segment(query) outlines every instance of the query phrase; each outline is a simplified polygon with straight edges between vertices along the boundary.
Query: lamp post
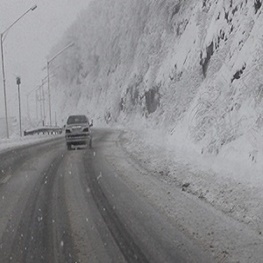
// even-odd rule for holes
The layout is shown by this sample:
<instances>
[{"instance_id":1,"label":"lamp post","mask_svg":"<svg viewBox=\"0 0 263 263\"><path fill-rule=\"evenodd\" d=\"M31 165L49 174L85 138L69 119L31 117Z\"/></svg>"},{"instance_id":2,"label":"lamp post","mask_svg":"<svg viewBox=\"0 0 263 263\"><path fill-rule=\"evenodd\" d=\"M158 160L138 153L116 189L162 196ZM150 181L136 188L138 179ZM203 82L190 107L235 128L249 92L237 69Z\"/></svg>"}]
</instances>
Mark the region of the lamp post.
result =
<instances>
[{"instance_id":1,"label":"lamp post","mask_svg":"<svg viewBox=\"0 0 263 263\"><path fill-rule=\"evenodd\" d=\"M40 110L40 114L41 124L43 126L45 126L45 117L46 119L45 110L45 99L43 85L44 87L44 80L42 80L42 84L38 86L30 92L27 94L29 94L34 91L37 93L35 93L36 99L36 117L38 121L38 110ZM38 106L38 102L40 103L39 108ZM28 106L29 108L29 104L28 102Z\"/></svg>"},{"instance_id":2,"label":"lamp post","mask_svg":"<svg viewBox=\"0 0 263 263\"><path fill-rule=\"evenodd\" d=\"M27 98L27 115L29 120L31 121L30 109L29 102L29 97L32 93L37 91L41 85L37 85L37 86L26 94ZM36 115L37 113L37 105L36 107ZM36 116L36 120L38 118L37 114ZM35 95L36 97L37 99L37 95Z\"/></svg>"},{"instance_id":3,"label":"lamp post","mask_svg":"<svg viewBox=\"0 0 263 263\"><path fill-rule=\"evenodd\" d=\"M27 96L27 115L29 120L31 121L29 100L29 96L34 92L35 92L36 110L36 119L38 119L38 102L40 102L41 114L41 122L43 123L42 113L45 112L45 102L44 86L47 82L48 75L47 77L47 75L42 79L42 83L39 85L35 86L35 88L34 88L28 92L26 96ZM51 75L52 78L55 75ZM45 120L46 116L46 114L44 117ZM43 105L44 103L44 107Z\"/></svg>"},{"instance_id":4,"label":"lamp post","mask_svg":"<svg viewBox=\"0 0 263 263\"><path fill-rule=\"evenodd\" d=\"M41 89L40 91L42 96L43 104L43 122L42 120L43 126L45 126L46 113L44 112L46 112L45 107L45 100L44 85L44 78L42 81Z\"/></svg>"},{"instance_id":5,"label":"lamp post","mask_svg":"<svg viewBox=\"0 0 263 263\"><path fill-rule=\"evenodd\" d=\"M51 59L47 60L47 75L48 91L48 95L49 111L49 116L50 126L52 126L51 108L51 100L50 83L50 63L62 53L67 49L73 46L74 44L75 43L70 43L54 55Z\"/></svg>"},{"instance_id":6,"label":"lamp post","mask_svg":"<svg viewBox=\"0 0 263 263\"><path fill-rule=\"evenodd\" d=\"M4 94L5 113L6 127L6 134L7 138L9 138L9 134L8 119L7 105L6 88L6 81L4 63L4 50L3 43L5 38L4 37L7 32L22 18L28 13L28 12L33 11L37 8L37 5L35 5L30 8L17 19L5 30L0 34L1 49L2 67L3 86Z\"/></svg>"},{"instance_id":7,"label":"lamp post","mask_svg":"<svg viewBox=\"0 0 263 263\"><path fill-rule=\"evenodd\" d=\"M21 102L20 89L21 79L22 78L18 77L17 76L16 81L18 88L18 94L19 110L19 121L20 133L20 137L22 137L22 128L21 113Z\"/></svg>"}]
</instances>

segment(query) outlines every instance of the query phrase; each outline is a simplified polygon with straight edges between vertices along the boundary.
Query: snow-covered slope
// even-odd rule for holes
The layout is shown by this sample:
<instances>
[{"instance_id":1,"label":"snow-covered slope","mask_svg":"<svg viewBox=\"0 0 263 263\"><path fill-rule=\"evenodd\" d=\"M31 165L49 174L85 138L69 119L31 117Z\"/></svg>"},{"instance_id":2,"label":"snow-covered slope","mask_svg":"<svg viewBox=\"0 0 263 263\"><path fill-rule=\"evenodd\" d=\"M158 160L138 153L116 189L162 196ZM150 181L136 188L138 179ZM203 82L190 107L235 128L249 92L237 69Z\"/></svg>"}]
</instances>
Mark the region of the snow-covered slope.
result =
<instances>
[{"instance_id":1,"label":"snow-covered slope","mask_svg":"<svg viewBox=\"0 0 263 263\"><path fill-rule=\"evenodd\" d=\"M228 156L234 159L256 162L260 157L260 153L263 148L261 133L263 122L263 78L261 72L263 64L263 38L261 29L263 25L262 0L186 0L164 0L160 1L148 0L96 0L90 5L89 9L83 12L51 53L50 56L72 41L76 44L59 56L52 65L57 71L55 84L60 103L56 106L61 109L60 116L64 118L71 112L84 112L103 122L106 122L158 129L164 131L176 142L191 146L201 154L211 154Z\"/></svg>"}]
</instances>

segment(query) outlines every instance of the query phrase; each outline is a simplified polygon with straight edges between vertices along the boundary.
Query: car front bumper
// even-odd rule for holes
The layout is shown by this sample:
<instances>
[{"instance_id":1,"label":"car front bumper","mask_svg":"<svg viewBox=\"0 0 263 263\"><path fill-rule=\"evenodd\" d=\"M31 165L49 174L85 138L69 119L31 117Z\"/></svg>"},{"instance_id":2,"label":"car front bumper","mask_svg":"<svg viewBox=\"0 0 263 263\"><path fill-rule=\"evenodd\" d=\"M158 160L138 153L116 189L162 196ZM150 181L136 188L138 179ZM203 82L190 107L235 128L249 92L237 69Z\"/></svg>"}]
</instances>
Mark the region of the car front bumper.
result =
<instances>
[{"instance_id":1,"label":"car front bumper","mask_svg":"<svg viewBox=\"0 0 263 263\"><path fill-rule=\"evenodd\" d=\"M75 144L87 144L91 138L90 134L88 133L84 133L78 134L70 133L65 135L66 143Z\"/></svg>"}]
</instances>

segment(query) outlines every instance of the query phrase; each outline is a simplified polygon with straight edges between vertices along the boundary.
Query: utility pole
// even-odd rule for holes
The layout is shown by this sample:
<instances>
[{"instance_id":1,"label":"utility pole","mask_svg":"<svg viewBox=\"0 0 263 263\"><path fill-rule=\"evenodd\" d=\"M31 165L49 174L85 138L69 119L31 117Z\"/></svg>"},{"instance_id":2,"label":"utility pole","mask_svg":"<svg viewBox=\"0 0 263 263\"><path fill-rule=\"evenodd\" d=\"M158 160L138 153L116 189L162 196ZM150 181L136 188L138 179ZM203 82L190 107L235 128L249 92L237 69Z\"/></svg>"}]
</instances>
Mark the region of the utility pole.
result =
<instances>
[{"instance_id":1,"label":"utility pole","mask_svg":"<svg viewBox=\"0 0 263 263\"><path fill-rule=\"evenodd\" d=\"M44 85L44 79L42 80L41 91L43 103L43 125L44 127L46 123L45 118L46 120L46 115L45 111L46 113L45 106L45 100Z\"/></svg>"},{"instance_id":2,"label":"utility pole","mask_svg":"<svg viewBox=\"0 0 263 263\"><path fill-rule=\"evenodd\" d=\"M73 42L66 46L61 50L57 53L51 58L48 60L47 61L46 70L47 68L47 75L48 91L48 96L49 112L49 123L51 127L52 125L52 114L51 103L51 99L50 82L50 63L61 54L69 48L75 45L74 44Z\"/></svg>"},{"instance_id":3,"label":"utility pole","mask_svg":"<svg viewBox=\"0 0 263 263\"><path fill-rule=\"evenodd\" d=\"M7 102L6 87L6 79L5 72L4 53L4 48L3 46L5 38L6 37L8 32L19 20L25 16L28 12L33 11L37 8L37 5L34 5L25 12L18 18L4 31L0 34L1 57L2 63L2 71L3 85L4 95L5 113L6 131L6 136L8 140L9 138L9 130L7 106Z\"/></svg>"},{"instance_id":4,"label":"utility pole","mask_svg":"<svg viewBox=\"0 0 263 263\"><path fill-rule=\"evenodd\" d=\"M57 127L57 115L55 111L55 127Z\"/></svg>"},{"instance_id":5,"label":"utility pole","mask_svg":"<svg viewBox=\"0 0 263 263\"><path fill-rule=\"evenodd\" d=\"M18 94L19 110L19 116L20 132L20 137L22 137L22 128L21 113L21 102L20 89L21 79L22 78L18 77L16 78L16 82L18 86Z\"/></svg>"},{"instance_id":6,"label":"utility pole","mask_svg":"<svg viewBox=\"0 0 263 263\"><path fill-rule=\"evenodd\" d=\"M5 112L5 118L6 130L6 134L8 140L9 138L9 128L8 119L7 104L6 87L6 79L5 74L4 59L3 42L4 33L3 32L0 36L1 48L1 53L2 69L3 84L4 96Z\"/></svg>"},{"instance_id":7,"label":"utility pole","mask_svg":"<svg viewBox=\"0 0 263 263\"><path fill-rule=\"evenodd\" d=\"M38 123L38 94L36 89L35 94L36 108L36 119Z\"/></svg>"},{"instance_id":8,"label":"utility pole","mask_svg":"<svg viewBox=\"0 0 263 263\"><path fill-rule=\"evenodd\" d=\"M50 61L47 61L47 75L48 91L48 95L49 111L49 125L52 126L52 119L51 104L51 99L50 84L50 78L49 73L50 75L50 68L49 70L50 65Z\"/></svg>"},{"instance_id":9,"label":"utility pole","mask_svg":"<svg viewBox=\"0 0 263 263\"><path fill-rule=\"evenodd\" d=\"M36 94L37 102L39 102L39 105L36 106L39 106L40 120L42 126L43 124L43 110L42 101L42 97L41 86L36 90ZM38 114L38 111L37 112Z\"/></svg>"}]
</instances>

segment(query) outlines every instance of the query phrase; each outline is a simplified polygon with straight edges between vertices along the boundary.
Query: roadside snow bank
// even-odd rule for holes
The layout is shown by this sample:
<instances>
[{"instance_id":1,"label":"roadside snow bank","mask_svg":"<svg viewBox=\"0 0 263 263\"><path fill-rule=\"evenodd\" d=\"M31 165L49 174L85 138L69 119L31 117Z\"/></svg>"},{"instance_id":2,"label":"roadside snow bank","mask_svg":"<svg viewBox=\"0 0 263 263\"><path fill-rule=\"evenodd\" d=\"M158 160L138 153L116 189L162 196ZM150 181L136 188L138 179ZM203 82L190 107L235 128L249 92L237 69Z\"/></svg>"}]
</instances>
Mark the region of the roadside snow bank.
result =
<instances>
[{"instance_id":1,"label":"roadside snow bank","mask_svg":"<svg viewBox=\"0 0 263 263\"><path fill-rule=\"evenodd\" d=\"M31 135L33 136L19 137L15 136L9 139L1 139L0 142L0 153L4 151L12 149L20 146L34 144L40 142L46 141L61 135Z\"/></svg>"},{"instance_id":2,"label":"roadside snow bank","mask_svg":"<svg viewBox=\"0 0 263 263\"><path fill-rule=\"evenodd\" d=\"M207 155L201 155L195 147L189 147L189 141L180 141L181 137L185 140L186 136L174 135L168 135L163 132L154 129L150 130L128 130L122 135L125 143L123 145L126 151L151 172L158 176L167 183L173 184L189 194L196 196L206 202L233 218L248 225L252 230L261 235L263 227L263 185L262 162L258 162L262 159L262 154L256 154L257 162L252 162L244 155L241 163L240 160L240 154L234 155L235 151L240 151L243 147L250 148L250 144L245 144L243 139L236 141L217 156ZM172 137L177 136L177 141Z\"/></svg>"}]
</instances>

